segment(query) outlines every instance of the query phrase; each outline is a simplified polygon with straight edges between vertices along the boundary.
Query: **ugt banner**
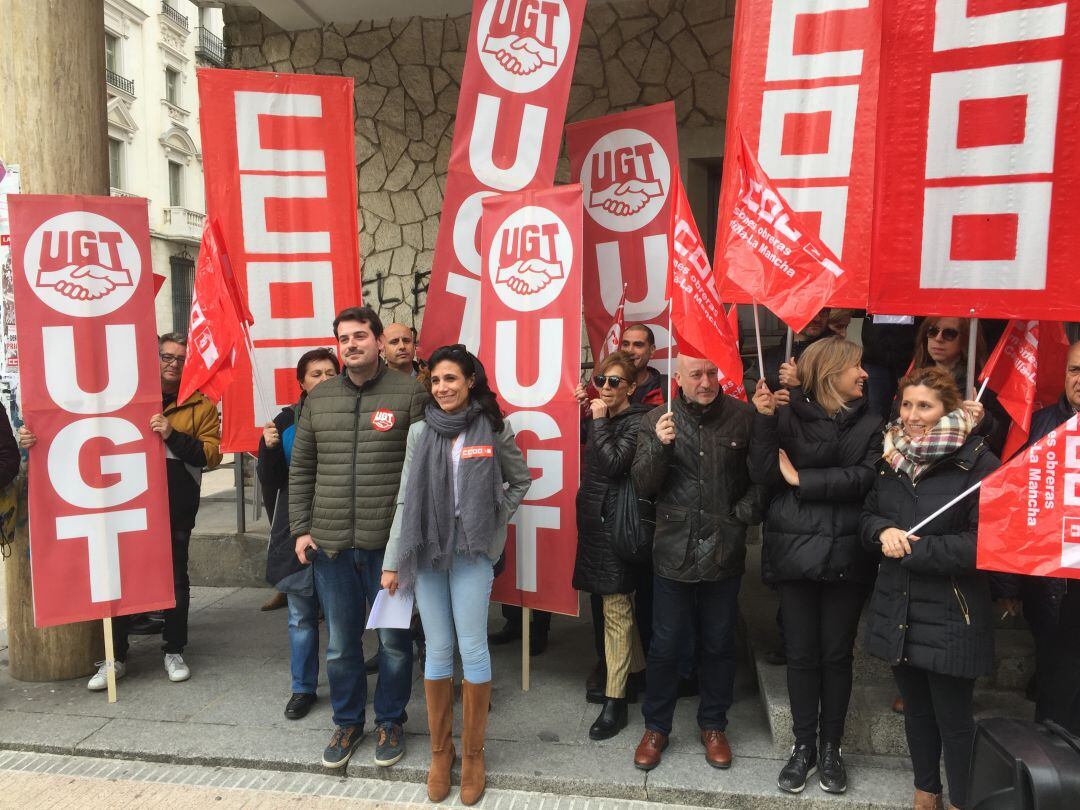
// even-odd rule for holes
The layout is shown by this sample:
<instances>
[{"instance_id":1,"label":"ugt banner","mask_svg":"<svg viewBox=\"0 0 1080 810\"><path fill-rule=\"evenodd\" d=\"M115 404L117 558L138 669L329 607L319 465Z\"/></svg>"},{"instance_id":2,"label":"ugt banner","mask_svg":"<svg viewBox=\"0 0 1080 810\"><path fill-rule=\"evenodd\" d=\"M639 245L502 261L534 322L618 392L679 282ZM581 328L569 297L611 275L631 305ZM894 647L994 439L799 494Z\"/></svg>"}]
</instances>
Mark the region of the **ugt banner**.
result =
<instances>
[{"instance_id":1,"label":"ugt banner","mask_svg":"<svg viewBox=\"0 0 1080 810\"><path fill-rule=\"evenodd\" d=\"M625 287L626 300L625 317L627 324L647 324L655 335L657 352L652 360L665 371L669 348L666 288L668 260L668 229L671 207L671 185L679 164L676 123L672 101L568 125L565 132L572 177L582 184L584 211L584 317L593 357L599 357L606 332Z\"/></svg>"},{"instance_id":2,"label":"ugt banner","mask_svg":"<svg viewBox=\"0 0 1080 810\"><path fill-rule=\"evenodd\" d=\"M725 157L720 212L731 211L736 191L734 180L738 143L736 128L741 129L766 174L775 181L779 192L806 225L840 258L851 279L827 301L832 306L864 308L867 300L871 259L871 237L875 171L875 140L883 0L816 0L812 2L785 0L741 0L736 6ZM720 290L722 300L749 303L749 297L734 283L722 278ZM722 214L718 220L716 244L723 245L727 223Z\"/></svg>"},{"instance_id":3,"label":"ugt banner","mask_svg":"<svg viewBox=\"0 0 1080 810\"><path fill-rule=\"evenodd\" d=\"M1080 140L1073 136L1080 123L1080 3L935 0L895 0L884 7L881 87L904 88L881 96L878 135L878 185L875 205L874 260L870 306L876 312L1057 320L1080 319L1080 274L1076 274L1076 258L1080 253L1080 230L1072 225L1080 214Z\"/></svg>"},{"instance_id":4,"label":"ugt banner","mask_svg":"<svg viewBox=\"0 0 1080 810\"><path fill-rule=\"evenodd\" d=\"M429 350L459 341L475 352L480 345L481 256L478 250L482 200L497 193L548 187L553 183L585 4L583 0L474 0L441 216L426 302L422 341Z\"/></svg>"},{"instance_id":5,"label":"ugt banner","mask_svg":"<svg viewBox=\"0 0 1080 810\"><path fill-rule=\"evenodd\" d=\"M985 479L981 487L977 558L979 569L1047 577L1064 577L1080 579L1080 416L1075 416Z\"/></svg>"},{"instance_id":6,"label":"ugt banner","mask_svg":"<svg viewBox=\"0 0 1080 810\"><path fill-rule=\"evenodd\" d=\"M146 200L138 198L16 195L9 196L12 264L17 308L23 418L38 440L29 453L29 525L35 625L41 627L174 607L174 600L164 442L150 427L151 417L162 410L150 245Z\"/></svg>"},{"instance_id":7,"label":"ugt banner","mask_svg":"<svg viewBox=\"0 0 1080 810\"><path fill-rule=\"evenodd\" d=\"M484 271L482 289L483 341L478 352L533 474L533 483L512 521L513 531L506 547L506 569L494 584L492 598L496 601L577 616L579 600L571 582L577 542L575 501L579 467L579 407L574 396L580 361L580 317L582 297L582 187L574 185L484 199L481 230Z\"/></svg>"},{"instance_id":8,"label":"ugt banner","mask_svg":"<svg viewBox=\"0 0 1080 810\"><path fill-rule=\"evenodd\" d=\"M313 347L335 345L332 324L337 311L361 302L353 115L353 82L350 78L228 70L198 70L207 215L217 219L234 272L254 318L252 330L256 375L245 352L237 352L236 382L226 390L223 405L223 451L256 451L262 426L298 396L294 370L299 355ZM262 382L262 397L253 388Z\"/></svg>"}]
</instances>

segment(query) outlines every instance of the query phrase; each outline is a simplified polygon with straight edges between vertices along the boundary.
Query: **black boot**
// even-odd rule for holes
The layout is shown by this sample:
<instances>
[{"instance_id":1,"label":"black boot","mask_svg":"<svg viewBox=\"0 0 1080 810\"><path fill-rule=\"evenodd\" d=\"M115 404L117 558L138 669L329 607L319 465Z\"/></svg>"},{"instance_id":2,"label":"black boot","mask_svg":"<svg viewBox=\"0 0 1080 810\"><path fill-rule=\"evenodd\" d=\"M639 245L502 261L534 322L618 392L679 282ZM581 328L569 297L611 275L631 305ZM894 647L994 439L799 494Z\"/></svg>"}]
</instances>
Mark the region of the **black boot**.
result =
<instances>
[{"instance_id":1,"label":"black boot","mask_svg":"<svg viewBox=\"0 0 1080 810\"><path fill-rule=\"evenodd\" d=\"M521 621L520 618L516 620L507 620L502 629L494 633L489 634L488 638L490 645L503 645L521 639L522 635Z\"/></svg>"},{"instance_id":2,"label":"black boot","mask_svg":"<svg viewBox=\"0 0 1080 810\"><path fill-rule=\"evenodd\" d=\"M794 793L799 793L803 791L808 777L816 770L817 760L817 754L815 745L803 743L794 745L788 762L781 771L778 780L778 787L785 792Z\"/></svg>"},{"instance_id":3,"label":"black boot","mask_svg":"<svg viewBox=\"0 0 1080 810\"><path fill-rule=\"evenodd\" d=\"M628 718L627 701L623 698L607 698L600 714L589 730L589 738L595 741L608 739L614 736L627 726Z\"/></svg>"},{"instance_id":4,"label":"black boot","mask_svg":"<svg viewBox=\"0 0 1080 810\"><path fill-rule=\"evenodd\" d=\"M819 782L821 789L827 792L837 794L844 793L847 788L847 781L846 770L842 758L841 746L834 742L823 742L819 774Z\"/></svg>"}]
</instances>

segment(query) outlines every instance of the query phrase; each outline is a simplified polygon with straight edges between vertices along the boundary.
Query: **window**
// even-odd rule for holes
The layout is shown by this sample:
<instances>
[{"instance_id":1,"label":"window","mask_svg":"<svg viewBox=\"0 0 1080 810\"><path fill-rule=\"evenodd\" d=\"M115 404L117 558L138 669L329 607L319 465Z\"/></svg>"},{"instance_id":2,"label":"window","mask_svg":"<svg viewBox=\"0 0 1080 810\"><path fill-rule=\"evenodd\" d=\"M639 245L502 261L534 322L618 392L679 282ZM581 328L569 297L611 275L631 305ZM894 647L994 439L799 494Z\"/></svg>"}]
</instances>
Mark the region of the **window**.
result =
<instances>
[{"instance_id":1,"label":"window","mask_svg":"<svg viewBox=\"0 0 1080 810\"><path fill-rule=\"evenodd\" d=\"M173 311L173 331L183 335L187 335L189 327L191 304L193 295L195 267L192 259L184 255L170 257L172 303Z\"/></svg>"},{"instance_id":2,"label":"window","mask_svg":"<svg viewBox=\"0 0 1080 810\"><path fill-rule=\"evenodd\" d=\"M171 207L181 207L183 204L183 167L181 164L168 160L169 198Z\"/></svg>"},{"instance_id":3,"label":"window","mask_svg":"<svg viewBox=\"0 0 1080 810\"><path fill-rule=\"evenodd\" d=\"M117 74L121 74L120 55L120 40L116 35L106 32L105 37L105 55L106 61L105 65L106 69L112 73Z\"/></svg>"},{"instance_id":4,"label":"window","mask_svg":"<svg viewBox=\"0 0 1080 810\"><path fill-rule=\"evenodd\" d=\"M181 106L180 101L180 92L181 76L179 72L171 68L165 68L166 101L176 106Z\"/></svg>"},{"instance_id":5,"label":"window","mask_svg":"<svg viewBox=\"0 0 1080 810\"><path fill-rule=\"evenodd\" d=\"M123 143L115 138L109 138L108 143L109 173L109 179L110 187L123 190L122 151Z\"/></svg>"}]
</instances>

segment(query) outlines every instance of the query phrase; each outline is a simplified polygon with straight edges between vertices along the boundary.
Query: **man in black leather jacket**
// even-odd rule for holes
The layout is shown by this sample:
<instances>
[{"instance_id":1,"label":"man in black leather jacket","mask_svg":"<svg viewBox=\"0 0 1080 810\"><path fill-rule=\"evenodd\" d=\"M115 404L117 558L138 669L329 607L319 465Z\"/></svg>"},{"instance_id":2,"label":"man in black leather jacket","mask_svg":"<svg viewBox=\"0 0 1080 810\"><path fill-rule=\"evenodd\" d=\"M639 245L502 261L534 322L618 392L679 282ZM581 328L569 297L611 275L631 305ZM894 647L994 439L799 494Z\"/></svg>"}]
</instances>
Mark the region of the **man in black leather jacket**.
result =
<instances>
[{"instance_id":1,"label":"man in black leather jacket","mask_svg":"<svg viewBox=\"0 0 1080 810\"><path fill-rule=\"evenodd\" d=\"M720 393L716 366L708 360L680 355L675 378L680 390L669 413L663 405L643 417L632 473L638 496L656 501L657 520L653 552L654 575L653 636L648 655L644 715L647 728L635 754L635 766L646 771L658 765L668 739L677 695L679 662L690 644L695 620L700 629L700 697L698 721L708 763L722 769L731 764L731 752L726 740L727 712L733 700L737 598L745 561L747 526L760 523L765 502L765 489L751 483L747 466L748 446L754 410L750 405Z\"/></svg>"}]
</instances>

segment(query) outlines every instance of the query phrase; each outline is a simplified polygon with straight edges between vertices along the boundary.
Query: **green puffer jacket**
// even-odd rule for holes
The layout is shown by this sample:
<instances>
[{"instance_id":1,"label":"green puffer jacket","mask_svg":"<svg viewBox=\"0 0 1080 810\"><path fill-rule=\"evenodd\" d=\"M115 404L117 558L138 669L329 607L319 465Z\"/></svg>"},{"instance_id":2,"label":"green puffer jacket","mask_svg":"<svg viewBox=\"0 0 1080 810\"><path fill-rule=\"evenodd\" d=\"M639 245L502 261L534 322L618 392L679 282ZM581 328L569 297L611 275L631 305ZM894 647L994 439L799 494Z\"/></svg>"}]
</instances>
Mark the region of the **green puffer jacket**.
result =
<instances>
[{"instance_id":1,"label":"green puffer jacket","mask_svg":"<svg viewBox=\"0 0 1080 810\"><path fill-rule=\"evenodd\" d=\"M290 525L293 538L309 533L319 549L335 552L355 547L370 550L384 549L388 539L405 456L407 437L411 423L422 420L429 396L423 385L409 376L387 367L381 359L375 376L358 388L345 373L321 383L309 393L296 432L289 475L289 503Z\"/></svg>"}]
</instances>

